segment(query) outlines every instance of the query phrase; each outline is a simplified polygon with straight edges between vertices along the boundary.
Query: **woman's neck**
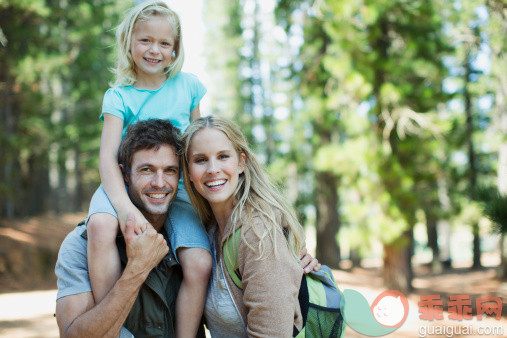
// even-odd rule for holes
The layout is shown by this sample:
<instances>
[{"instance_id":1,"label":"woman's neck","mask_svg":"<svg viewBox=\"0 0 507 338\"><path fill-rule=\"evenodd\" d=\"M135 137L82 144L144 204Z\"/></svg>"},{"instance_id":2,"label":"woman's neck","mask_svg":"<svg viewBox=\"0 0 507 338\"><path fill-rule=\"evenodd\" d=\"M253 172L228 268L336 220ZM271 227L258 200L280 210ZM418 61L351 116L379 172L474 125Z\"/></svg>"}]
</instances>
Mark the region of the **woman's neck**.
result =
<instances>
[{"instance_id":1,"label":"woman's neck","mask_svg":"<svg viewBox=\"0 0 507 338\"><path fill-rule=\"evenodd\" d=\"M226 208L212 207L212 211L216 220L221 233L224 233L225 228L227 224L232 213L232 208Z\"/></svg>"}]
</instances>

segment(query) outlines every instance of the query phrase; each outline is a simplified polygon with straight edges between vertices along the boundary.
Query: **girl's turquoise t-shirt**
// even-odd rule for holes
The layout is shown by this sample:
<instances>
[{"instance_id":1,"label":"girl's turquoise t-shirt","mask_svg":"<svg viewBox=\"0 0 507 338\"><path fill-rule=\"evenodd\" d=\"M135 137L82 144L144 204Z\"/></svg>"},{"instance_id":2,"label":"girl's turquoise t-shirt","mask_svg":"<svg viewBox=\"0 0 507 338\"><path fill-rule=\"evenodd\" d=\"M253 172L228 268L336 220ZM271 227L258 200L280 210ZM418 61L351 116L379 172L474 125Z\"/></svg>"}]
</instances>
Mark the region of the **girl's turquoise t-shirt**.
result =
<instances>
[{"instance_id":1,"label":"girl's turquoise t-shirt","mask_svg":"<svg viewBox=\"0 0 507 338\"><path fill-rule=\"evenodd\" d=\"M124 121L122 138L125 135L128 125L140 121L151 119L161 119L168 120L183 133L190 123L190 112L196 108L207 90L194 74L180 72L173 79L167 79L165 83L159 88L155 90L141 90L131 86L120 86L111 88L105 93L103 102L102 113L99 119L104 120L103 115L107 113L119 117Z\"/></svg>"}]
</instances>

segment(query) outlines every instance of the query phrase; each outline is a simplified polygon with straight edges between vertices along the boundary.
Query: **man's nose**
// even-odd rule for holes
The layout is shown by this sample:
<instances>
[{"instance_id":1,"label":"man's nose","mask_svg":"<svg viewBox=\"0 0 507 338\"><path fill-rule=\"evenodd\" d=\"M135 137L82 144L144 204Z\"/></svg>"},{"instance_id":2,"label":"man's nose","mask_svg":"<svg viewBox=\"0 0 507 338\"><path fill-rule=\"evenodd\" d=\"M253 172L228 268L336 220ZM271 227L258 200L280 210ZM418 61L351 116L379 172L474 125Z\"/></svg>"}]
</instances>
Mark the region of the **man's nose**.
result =
<instances>
[{"instance_id":1,"label":"man's nose","mask_svg":"<svg viewBox=\"0 0 507 338\"><path fill-rule=\"evenodd\" d=\"M153 178L151 183L153 187L160 188L164 187L165 183L164 179L163 172L156 172Z\"/></svg>"}]
</instances>

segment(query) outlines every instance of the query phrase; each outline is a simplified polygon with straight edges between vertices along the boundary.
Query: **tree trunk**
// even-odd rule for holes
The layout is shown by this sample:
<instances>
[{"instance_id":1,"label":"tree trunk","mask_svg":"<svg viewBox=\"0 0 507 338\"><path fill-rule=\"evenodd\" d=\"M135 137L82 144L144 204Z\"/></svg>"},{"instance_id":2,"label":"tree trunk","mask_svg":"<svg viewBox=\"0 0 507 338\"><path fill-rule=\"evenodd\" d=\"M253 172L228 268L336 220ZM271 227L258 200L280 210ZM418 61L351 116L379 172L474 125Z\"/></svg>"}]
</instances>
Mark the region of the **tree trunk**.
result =
<instances>
[{"instance_id":1,"label":"tree trunk","mask_svg":"<svg viewBox=\"0 0 507 338\"><path fill-rule=\"evenodd\" d=\"M426 221L428 242L427 245L432 251L432 271L435 273L439 273L442 269L440 262L440 252L438 244L437 220L430 210L426 210Z\"/></svg>"},{"instance_id":2,"label":"tree trunk","mask_svg":"<svg viewBox=\"0 0 507 338\"><path fill-rule=\"evenodd\" d=\"M500 239L500 250L501 260L499 268L498 275L501 279L507 279L507 237L505 233L502 233Z\"/></svg>"},{"instance_id":3,"label":"tree trunk","mask_svg":"<svg viewBox=\"0 0 507 338\"><path fill-rule=\"evenodd\" d=\"M474 124L473 126L471 95L469 91L470 77L473 72L471 65L472 61L470 53L467 56L465 63L466 72L465 77L465 82L464 95L466 119L466 139L468 150L469 172L469 184L471 193L474 194L476 187L477 178L476 157L473 140ZM479 226L477 222L472 223L473 241L473 268L480 268L481 264L480 260L481 256L480 241Z\"/></svg>"},{"instance_id":4,"label":"tree trunk","mask_svg":"<svg viewBox=\"0 0 507 338\"><path fill-rule=\"evenodd\" d=\"M410 292L412 289L413 270L412 272L411 260L413 249L413 230L406 231L400 238L390 244L384 244L383 275L384 283L386 288L400 291L404 293Z\"/></svg>"},{"instance_id":5,"label":"tree trunk","mask_svg":"<svg viewBox=\"0 0 507 338\"><path fill-rule=\"evenodd\" d=\"M316 191L317 229L316 242L317 246L316 253L316 257L324 264L326 264L332 268L339 268L340 256L340 249L338 244L336 238L340 225L340 220L338 210L339 204L339 200L337 191L339 179L329 172L320 172L316 174Z\"/></svg>"},{"instance_id":6,"label":"tree trunk","mask_svg":"<svg viewBox=\"0 0 507 338\"><path fill-rule=\"evenodd\" d=\"M361 258L358 249L350 249L350 254L349 252L351 263L352 263L352 267L360 267L361 265Z\"/></svg>"},{"instance_id":7,"label":"tree trunk","mask_svg":"<svg viewBox=\"0 0 507 338\"><path fill-rule=\"evenodd\" d=\"M451 260L450 244L451 240L451 227L449 222L446 217L443 217L438 220L436 225L437 229L438 239L440 239L439 255L438 259L442 268L450 268L452 263ZM449 214L451 209L451 201L449 195L449 191L446 177L442 173L438 176L437 183L437 189L438 195L439 205L441 209L445 214Z\"/></svg>"},{"instance_id":8,"label":"tree trunk","mask_svg":"<svg viewBox=\"0 0 507 338\"><path fill-rule=\"evenodd\" d=\"M505 71L507 64L507 60L504 55L506 48L506 43L505 38L490 42L492 70L491 73L496 83L494 117L496 120L495 125L498 126L498 131L503 135L507 135L507 75ZM495 33L500 37L504 37L507 33L507 20L504 0L487 0L486 3L490 17L490 22L496 23L496 25L491 25L492 29L491 34ZM507 141L505 138L499 148L498 159L498 190L501 195L507 196ZM501 255L500 274L503 278L507 278L507 240L505 234L502 234L500 246L501 250ZM498 32L498 26L500 26L500 30Z\"/></svg>"},{"instance_id":9,"label":"tree trunk","mask_svg":"<svg viewBox=\"0 0 507 338\"><path fill-rule=\"evenodd\" d=\"M2 141L0 148L0 160L2 164L0 170L0 217L12 218L16 216L18 206L17 204L21 190L19 176L19 166L18 162L19 156L18 144L9 144L13 136L17 134L18 130L18 122L19 110L17 102L20 96L13 91L14 82L12 78L9 74L9 67L8 63L0 63L0 141Z\"/></svg>"}]
</instances>

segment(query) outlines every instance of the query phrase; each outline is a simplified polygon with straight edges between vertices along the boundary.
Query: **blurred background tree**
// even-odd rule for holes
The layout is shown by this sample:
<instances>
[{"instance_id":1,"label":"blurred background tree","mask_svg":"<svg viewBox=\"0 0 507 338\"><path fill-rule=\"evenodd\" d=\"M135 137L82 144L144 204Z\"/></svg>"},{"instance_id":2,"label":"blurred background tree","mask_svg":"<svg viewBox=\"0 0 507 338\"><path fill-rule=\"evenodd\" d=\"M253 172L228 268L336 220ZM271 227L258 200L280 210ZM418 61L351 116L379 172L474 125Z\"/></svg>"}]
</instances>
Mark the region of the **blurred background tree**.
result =
<instances>
[{"instance_id":1,"label":"blurred background tree","mask_svg":"<svg viewBox=\"0 0 507 338\"><path fill-rule=\"evenodd\" d=\"M252 85L244 92L238 91L230 102L242 96L248 103L235 119L251 133L251 140L273 173L285 183L287 194L297 207L303 221L316 227L317 257L331 266L338 267L342 258L348 258L358 265L375 240L383 243L384 279L388 287L404 290L411 289L411 261L414 248L413 227L420 223L426 226L426 244L432 252L431 265L436 273L451 262L450 232L458 224L468 224L473 238L471 252L473 267L480 267L482 206L473 192L477 185L496 186L499 179L495 177L497 151L503 137L501 131L493 128L491 120L504 101L497 98L501 80L490 71L495 62L503 62L504 39L491 28L504 25L505 5L496 2L424 1L281 1L273 4L254 0L242 0L231 26L223 26L221 35L235 33L234 43L244 43L235 55L245 59L229 69L240 78L262 76L253 66L269 59L269 64L264 67L272 81L259 81L263 88ZM258 102L247 97L256 93L269 93L276 98L252 113L248 108ZM279 45L268 53L256 52L256 46L272 45L273 37ZM213 50L225 50L230 43L220 46L212 38L216 31L208 36ZM262 14L273 6L276 26L271 26L271 16ZM210 27L216 27L214 16L205 20ZM340 252L340 243L347 243L347 252ZM259 17L265 18L259 29ZM242 63L252 66L246 71Z\"/></svg>"},{"instance_id":2,"label":"blurred background tree","mask_svg":"<svg viewBox=\"0 0 507 338\"><path fill-rule=\"evenodd\" d=\"M99 178L97 170L100 129L100 122L97 117L101 108L102 98L112 74L108 69L112 63L114 38L113 25L117 24L122 6L115 1L98 0L81 3L58 1L29 0L25 1L0 1L0 26L5 37L0 50L0 139L2 143L0 150L0 174L2 178L0 188L0 216L9 218L36 214L46 211L64 212L82 210L88 205L90 193L94 191Z\"/></svg>"}]
</instances>

